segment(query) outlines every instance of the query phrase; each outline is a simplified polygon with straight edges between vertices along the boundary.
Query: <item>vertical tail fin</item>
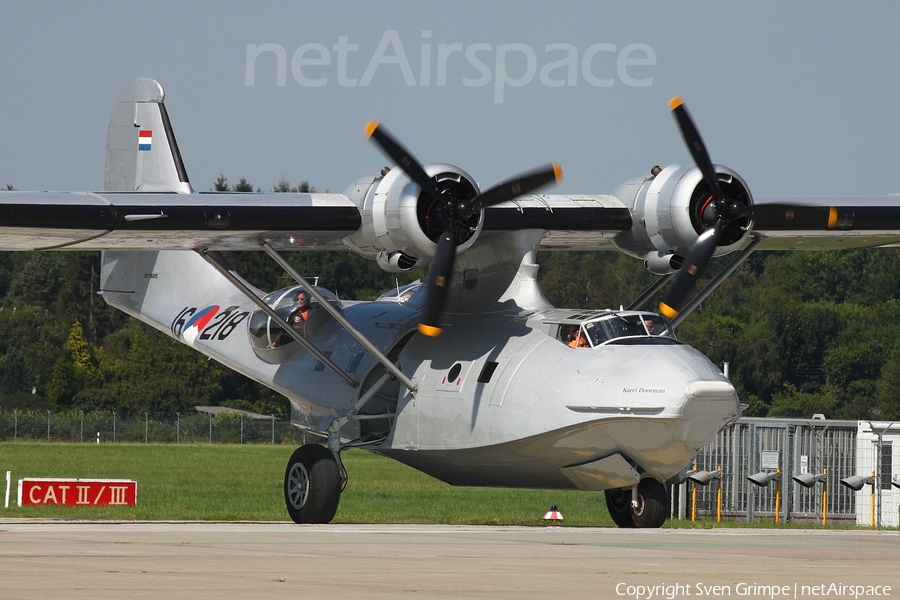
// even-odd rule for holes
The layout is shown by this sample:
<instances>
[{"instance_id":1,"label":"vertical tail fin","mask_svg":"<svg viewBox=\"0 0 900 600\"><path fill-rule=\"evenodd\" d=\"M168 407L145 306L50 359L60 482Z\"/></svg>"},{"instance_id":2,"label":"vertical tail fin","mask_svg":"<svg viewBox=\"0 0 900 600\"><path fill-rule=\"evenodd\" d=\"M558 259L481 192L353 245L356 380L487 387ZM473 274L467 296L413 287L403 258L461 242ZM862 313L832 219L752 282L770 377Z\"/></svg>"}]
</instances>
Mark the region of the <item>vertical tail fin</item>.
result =
<instances>
[{"instance_id":1,"label":"vertical tail fin","mask_svg":"<svg viewBox=\"0 0 900 600\"><path fill-rule=\"evenodd\" d=\"M105 191L173 192L188 193L193 192L186 172L164 104L164 90L157 81L150 79L135 79L124 87L114 106L109 124L106 159Z\"/></svg>"}]
</instances>

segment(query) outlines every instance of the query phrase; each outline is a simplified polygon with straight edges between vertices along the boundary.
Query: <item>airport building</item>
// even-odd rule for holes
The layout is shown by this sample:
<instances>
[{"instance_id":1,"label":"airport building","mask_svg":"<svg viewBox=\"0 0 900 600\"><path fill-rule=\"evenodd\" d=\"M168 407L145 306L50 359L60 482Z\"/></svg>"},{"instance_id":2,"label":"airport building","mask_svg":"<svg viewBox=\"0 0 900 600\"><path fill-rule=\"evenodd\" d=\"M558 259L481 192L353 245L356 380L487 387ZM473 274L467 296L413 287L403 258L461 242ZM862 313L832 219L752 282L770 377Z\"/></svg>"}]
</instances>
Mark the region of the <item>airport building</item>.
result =
<instances>
[{"instance_id":1,"label":"airport building","mask_svg":"<svg viewBox=\"0 0 900 600\"><path fill-rule=\"evenodd\" d=\"M900 527L900 422L825 420L820 414L811 419L777 419L743 418L719 433L715 441L700 451L686 481L672 488L672 517L681 518L746 520L765 519L781 522L802 521L850 525Z\"/></svg>"}]
</instances>

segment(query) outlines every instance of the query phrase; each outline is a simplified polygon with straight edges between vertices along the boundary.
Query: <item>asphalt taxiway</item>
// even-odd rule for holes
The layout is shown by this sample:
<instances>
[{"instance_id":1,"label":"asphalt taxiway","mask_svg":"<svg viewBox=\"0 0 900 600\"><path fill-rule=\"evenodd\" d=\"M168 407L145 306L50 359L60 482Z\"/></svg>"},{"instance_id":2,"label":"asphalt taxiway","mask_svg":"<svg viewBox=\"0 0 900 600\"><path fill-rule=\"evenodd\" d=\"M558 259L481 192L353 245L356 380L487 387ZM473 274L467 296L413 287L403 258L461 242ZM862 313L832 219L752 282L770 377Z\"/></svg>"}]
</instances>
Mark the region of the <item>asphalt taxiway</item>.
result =
<instances>
[{"instance_id":1,"label":"asphalt taxiway","mask_svg":"<svg viewBox=\"0 0 900 600\"><path fill-rule=\"evenodd\" d=\"M628 530L591 528L398 525L346 525L300 526L282 523L93 522L0 520L0 598L271 598L275 597L446 598L552 598L813 597L814 586L879 586L883 597L900 597L900 535L899 531L722 529L716 530Z\"/></svg>"}]
</instances>

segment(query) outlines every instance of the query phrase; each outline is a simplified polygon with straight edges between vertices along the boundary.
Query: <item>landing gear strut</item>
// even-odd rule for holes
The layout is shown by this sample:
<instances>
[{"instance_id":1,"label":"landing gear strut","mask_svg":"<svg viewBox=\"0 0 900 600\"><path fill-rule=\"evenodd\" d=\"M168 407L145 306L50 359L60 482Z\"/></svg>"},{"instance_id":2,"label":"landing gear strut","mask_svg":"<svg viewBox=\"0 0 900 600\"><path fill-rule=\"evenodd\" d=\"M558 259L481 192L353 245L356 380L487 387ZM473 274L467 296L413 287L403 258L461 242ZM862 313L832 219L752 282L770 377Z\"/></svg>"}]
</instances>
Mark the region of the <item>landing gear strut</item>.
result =
<instances>
[{"instance_id":1,"label":"landing gear strut","mask_svg":"<svg viewBox=\"0 0 900 600\"><path fill-rule=\"evenodd\" d=\"M335 515L341 493L347 481L347 475L340 458L340 453L343 448L379 443L381 439L344 443L339 430L352 419L390 419L397 416L392 412L372 414L358 414L366 405L392 378L391 372L385 372L360 398L346 415L331 420L327 427L328 437L328 448L317 444L307 444L295 450L288 463L284 481L284 490L287 509L294 523L329 523Z\"/></svg>"},{"instance_id":2,"label":"landing gear strut","mask_svg":"<svg viewBox=\"0 0 900 600\"><path fill-rule=\"evenodd\" d=\"M605 490L606 503L611 517L617 526L624 528L658 528L662 526L669 514L669 498L665 486L653 478L645 478L640 481L634 495L631 488L621 488Z\"/></svg>"},{"instance_id":3,"label":"landing gear strut","mask_svg":"<svg viewBox=\"0 0 900 600\"><path fill-rule=\"evenodd\" d=\"M307 444L295 450L288 463L284 480L284 491L287 510L293 521L298 524L321 523L328 523L333 519L338 506L342 485L340 468L333 454L323 446L316 444Z\"/></svg>"}]
</instances>

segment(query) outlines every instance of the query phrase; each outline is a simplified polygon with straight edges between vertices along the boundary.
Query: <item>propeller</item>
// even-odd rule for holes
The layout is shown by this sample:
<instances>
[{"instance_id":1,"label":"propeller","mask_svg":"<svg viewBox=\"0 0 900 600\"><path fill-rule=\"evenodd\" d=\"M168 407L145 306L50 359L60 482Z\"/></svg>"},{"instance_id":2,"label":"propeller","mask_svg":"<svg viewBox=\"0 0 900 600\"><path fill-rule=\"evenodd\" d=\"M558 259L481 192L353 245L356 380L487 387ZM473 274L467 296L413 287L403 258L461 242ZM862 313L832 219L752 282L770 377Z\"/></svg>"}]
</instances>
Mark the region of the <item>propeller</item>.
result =
<instances>
[{"instance_id":1,"label":"propeller","mask_svg":"<svg viewBox=\"0 0 900 600\"><path fill-rule=\"evenodd\" d=\"M724 232L728 229L742 226L741 221L749 217L752 210L741 201L729 201L722 192L714 167L701 136L681 98L675 97L670 100L670 109L675 117L685 142L696 165L702 173L704 181L711 191L711 197L701 210L700 218L701 226L706 227L688 254L683 266L675 276L664 299L659 305L660 312L670 319L677 316L683 301L705 270L722 238Z\"/></svg>"},{"instance_id":2,"label":"propeller","mask_svg":"<svg viewBox=\"0 0 900 600\"><path fill-rule=\"evenodd\" d=\"M438 324L450 287L458 242L458 234L468 228L471 217L486 208L531 192L544 185L562 179L562 168L555 163L524 173L512 179L503 182L472 198L456 196L453 189L448 188L441 190L416 159L376 121L370 121L365 128L366 135L371 139L429 196L439 203L444 218L440 220L446 224L437 241L437 249L426 280L427 300L418 329L423 334L432 337L438 336L442 331Z\"/></svg>"},{"instance_id":3,"label":"propeller","mask_svg":"<svg viewBox=\"0 0 900 600\"><path fill-rule=\"evenodd\" d=\"M670 102L670 108L674 115L686 144L710 191L710 196L699 208L697 216L701 233L687 257L682 268L675 276L663 301L659 303L659 312L671 319L678 315L681 305L706 268L717 246L732 244L745 234L751 219L755 228L763 230L800 230L817 231L850 228L857 218L853 211L833 206L820 206L786 203L754 205L738 195L726 183L725 188L733 197L729 198L724 194L704 143L688 111L679 97L673 97Z\"/></svg>"}]
</instances>

